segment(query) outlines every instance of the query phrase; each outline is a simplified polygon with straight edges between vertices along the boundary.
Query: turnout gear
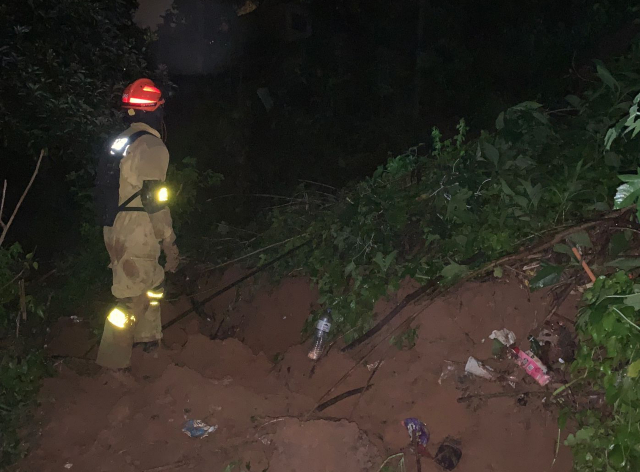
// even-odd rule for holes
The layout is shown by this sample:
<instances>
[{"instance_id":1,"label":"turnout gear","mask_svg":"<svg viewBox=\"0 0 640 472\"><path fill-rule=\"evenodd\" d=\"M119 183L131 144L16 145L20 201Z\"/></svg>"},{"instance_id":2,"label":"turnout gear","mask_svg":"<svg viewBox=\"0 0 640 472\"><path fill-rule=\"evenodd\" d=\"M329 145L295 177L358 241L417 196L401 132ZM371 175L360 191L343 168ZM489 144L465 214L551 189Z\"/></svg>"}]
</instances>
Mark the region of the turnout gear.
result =
<instances>
[{"instance_id":1,"label":"turnout gear","mask_svg":"<svg viewBox=\"0 0 640 472\"><path fill-rule=\"evenodd\" d=\"M124 90L122 98L122 108L146 111L155 111L166 102L162 97L161 92L150 79L145 78L141 78L132 83Z\"/></svg>"},{"instance_id":2,"label":"turnout gear","mask_svg":"<svg viewBox=\"0 0 640 472\"><path fill-rule=\"evenodd\" d=\"M117 186L117 200L111 200L109 218L102 218L104 239L109 256L113 276L112 293L120 302L117 307L118 311L112 310L107 318L96 363L109 368L123 368L129 365L133 343L158 341L162 338L160 308L163 292L164 270L158 261L162 248L167 256L167 270L173 270L177 267L178 255L170 211L166 204L171 194L164 184L169 160L168 150L160 138L160 132L144 123L135 122L112 142L108 156L118 161ZM113 176L109 181L113 192Z\"/></svg>"},{"instance_id":3,"label":"turnout gear","mask_svg":"<svg viewBox=\"0 0 640 472\"><path fill-rule=\"evenodd\" d=\"M103 152L99 160L96 176L94 200L96 205L96 212L98 223L102 226L113 226L114 221L118 213L122 211L136 211L126 206L138 195L134 194L121 204L119 200L120 174L120 163L131 145L141 136L152 134L144 130L140 130L126 137L118 137L112 143L107 152Z\"/></svg>"}]
</instances>

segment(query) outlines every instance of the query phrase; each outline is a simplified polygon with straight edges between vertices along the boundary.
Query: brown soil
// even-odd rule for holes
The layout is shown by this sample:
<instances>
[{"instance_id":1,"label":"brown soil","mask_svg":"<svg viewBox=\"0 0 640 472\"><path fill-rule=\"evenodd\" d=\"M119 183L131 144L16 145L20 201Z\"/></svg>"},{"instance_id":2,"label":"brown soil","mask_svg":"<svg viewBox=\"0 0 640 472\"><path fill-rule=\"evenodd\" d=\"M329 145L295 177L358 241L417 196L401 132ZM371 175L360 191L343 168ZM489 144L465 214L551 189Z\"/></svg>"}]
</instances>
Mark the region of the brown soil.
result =
<instances>
[{"instance_id":1,"label":"brown soil","mask_svg":"<svg viewBox=\"0 0 640 472\"><path fill-rule=\"evenodd\" d=\"M417 313L418 340L413 349L401 351L384 341L366 357L373 344L369 343L352 353L341 353L336 345L314 366L306 357L308 345L300 345L300 330L317 295L305 279L287 279L275 288L247 287L205 307L209 321L192 316L165 332L165 345L150 355L136 349L131 373L114 373L96 370L89 361L57 362L58 375L46 381L40 396L41 404L33 421L38 433L30 436L31 454L14 469L20 471L132 472L205 470L218 471L378 471L385 458L404 451L406 471L416 471L415 460L402 419L419 417L432 433L428 449L433 455L439 442L449 435L461 441L463 454L456 471L530 472L571 470L570 450L561 445L553 468L558 432L555 409L548 404L550 395L508 361L492 361L490 333L495 329L510 328L524 345L527 334L540 325L550 310L544 294L531 294L515 280L468 284L425 309L424 303L409 307L399 318ZM464 375L464 365L470 354L501 372L518 375L515 389L502 381L493 382ZM84 342L82 324L66 321L56 329L49 348L63 356L65 346L75 353L82 350L69 344ZM350 397L318 413L310 414L319 402L367 383L371 373L366 364L383 361L371 380L372 386L365 394ZM219 428L204 439L192 439L181 431L186 418L202 420ZM223 319L237 322L236 339L209 340L209 333ZM383 314L414 287L409 281L398 294L378 303L376 311ZM458 403L457 399L467 394L509 392L512 396ZM363 356L365 360L331 393L322 397ZM190 305L183 299L165 311L168 317ZM423 457L422 471L443 470ZM517 402L518 392L533 391L524 406ZM454 368L452 375L440 377L448 365ZM273 365L276 353L284 353L281 361ZM207 282L211 287L225 282L218 280Z\"/></svg>"}]
</instances>

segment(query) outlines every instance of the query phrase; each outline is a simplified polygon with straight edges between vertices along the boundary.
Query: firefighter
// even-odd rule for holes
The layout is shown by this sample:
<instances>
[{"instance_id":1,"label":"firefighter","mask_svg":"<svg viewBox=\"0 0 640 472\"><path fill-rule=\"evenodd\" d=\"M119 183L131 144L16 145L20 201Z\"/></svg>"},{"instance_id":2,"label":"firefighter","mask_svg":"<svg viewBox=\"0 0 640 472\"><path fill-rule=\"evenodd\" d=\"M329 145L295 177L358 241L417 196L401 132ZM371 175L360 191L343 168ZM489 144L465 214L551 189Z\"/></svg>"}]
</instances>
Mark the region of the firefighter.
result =
<instances>
[{"instance_id":1,"label":"firefighter","mask_svg":"<svg viewBox=\"0 0 640 472\"><path fill-rule=\"evenodd\" d=\"M162 337L160 302L163 296L164 271L175 272L179 262L179 254L175 239L170 211L167 205L172 193L165 183L170 154L161 138L164 100L160 91L151 80L143 78L135 81L124 90L121 107L126 111L125 120L130 126L112 141L99 159L96 180L96 194L97 214L101 225L113 275L112 292L117 301L107 315L97 358L98 365L113 369L128 368L134 343L142 343L146 351L156 347ZM158 262L162 249L167 261L164 268Z\"/></svg>"}]
</instances>

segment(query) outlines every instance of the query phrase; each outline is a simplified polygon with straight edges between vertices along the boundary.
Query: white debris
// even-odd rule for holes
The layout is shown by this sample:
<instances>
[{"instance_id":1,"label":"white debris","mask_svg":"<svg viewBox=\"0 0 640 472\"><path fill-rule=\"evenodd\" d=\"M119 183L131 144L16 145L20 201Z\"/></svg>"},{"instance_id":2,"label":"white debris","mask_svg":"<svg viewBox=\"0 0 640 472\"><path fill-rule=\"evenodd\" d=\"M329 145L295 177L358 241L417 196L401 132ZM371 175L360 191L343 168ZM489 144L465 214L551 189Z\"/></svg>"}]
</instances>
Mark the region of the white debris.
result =
<instances>
[{"instance_id":1,"label":"white debris","mask_svg":"<svg viewBox=\"0 0 640 472\"><path fill-rule=\"evenodd\" d=\"M444 363L440 377L438 381L438 382L441 386L443 380L444 380L451 376L455 371L455 365L452 361L445 360Z\"/></svg>"},{"instance_id":2,"label":"white debris","mask_svg":"<svg viewBox=\"0 0 640 472\"><path fill-rule=\"evenodd\" d=\"M511 331L505 328L501 330L494 330L489 337L491 339L495 339L497 340L506 346L511 346L516 342L516 338L515 334Z\"/></svg>"},{"instance_id":3,"label":"white debris","mask_svg":"<svg viewBox=\"0 0 640 472\"><path fill-rule=\"evenodd\" d=\"M470 355L466 364L465 368L465 372L469 373L476 376L489 380L494 380L495 377L490 368L486 366L481 363L476 359Z\"/></svg>"}]
</instances>

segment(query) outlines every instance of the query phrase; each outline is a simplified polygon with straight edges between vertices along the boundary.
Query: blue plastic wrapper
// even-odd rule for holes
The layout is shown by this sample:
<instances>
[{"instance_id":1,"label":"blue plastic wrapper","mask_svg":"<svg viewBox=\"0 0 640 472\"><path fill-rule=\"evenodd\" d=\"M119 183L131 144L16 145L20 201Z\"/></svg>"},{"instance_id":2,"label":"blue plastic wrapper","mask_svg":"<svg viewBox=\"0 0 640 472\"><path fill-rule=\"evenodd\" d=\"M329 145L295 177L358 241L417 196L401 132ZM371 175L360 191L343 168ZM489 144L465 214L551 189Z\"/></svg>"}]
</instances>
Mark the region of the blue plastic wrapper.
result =
<instances>
[{"instance_id":1,"label":"blue plastic wrapper","mask_svg":"<svg viewBox=\"0 0 640 472\"><path fill-rule=\"evenodd\" d=\"M430 436L429 432L426 427L421 421L416 418L408 418L403 421L404 426L406 427L410 437L412 440L414 434L417 434L418 445L425 447L429 440Z\"/></svg>"},{"instance_id":2,"label":"blue plastic wrapper","mask_svg":"<svg viewBox=\"0 0 640 472\"><path fill-rule=\"evenodd\" d=\"M217 429L217 426L210 426L200 420L187 420L182 430L189 436L195 438L204 438Z\"/></svg>"}]
</instances>

